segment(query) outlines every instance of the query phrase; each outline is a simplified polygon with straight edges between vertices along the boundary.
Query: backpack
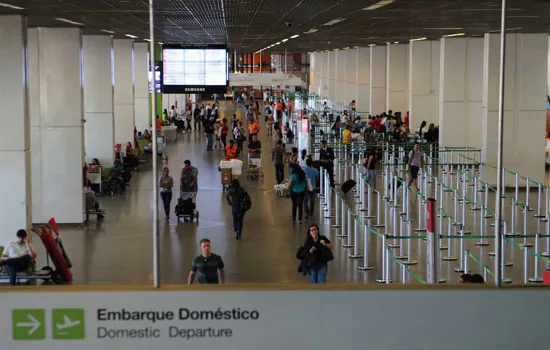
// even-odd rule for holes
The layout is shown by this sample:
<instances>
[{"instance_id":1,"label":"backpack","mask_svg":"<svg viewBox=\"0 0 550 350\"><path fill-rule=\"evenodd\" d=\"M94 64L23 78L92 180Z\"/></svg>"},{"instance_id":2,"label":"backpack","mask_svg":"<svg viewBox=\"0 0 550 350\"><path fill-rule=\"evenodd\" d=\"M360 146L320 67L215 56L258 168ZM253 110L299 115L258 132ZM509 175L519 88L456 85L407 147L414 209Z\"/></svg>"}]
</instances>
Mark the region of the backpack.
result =
<instances>
[{"instance_id":1,"label":"backpack","mask_svg":"<svg viewBox=\"0 0 550 350\"><path fill-rule=\"evenodd\" d=\"M249 195L246 191L243 191L243 193L239 195L239 208L241 212L245 212L249 210L251 208L252 204L251 199Z\"/></svg>"}]
</instances>

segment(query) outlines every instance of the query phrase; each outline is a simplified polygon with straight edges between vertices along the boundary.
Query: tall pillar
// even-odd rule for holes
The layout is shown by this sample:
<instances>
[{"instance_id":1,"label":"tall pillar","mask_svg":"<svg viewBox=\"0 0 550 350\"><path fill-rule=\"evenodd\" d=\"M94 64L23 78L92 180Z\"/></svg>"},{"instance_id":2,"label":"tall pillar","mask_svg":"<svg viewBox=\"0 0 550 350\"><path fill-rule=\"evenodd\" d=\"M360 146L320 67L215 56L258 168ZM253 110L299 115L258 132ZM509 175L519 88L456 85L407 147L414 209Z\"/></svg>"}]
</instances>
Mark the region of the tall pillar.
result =
<instances>
[{"instance_id":1,"label":"tall pillar","mask_svg":"<svg viewBox=\"0 0 550 350\"><path fill-rule=\"evenodd\" d=\"M506 51L505 78L503 152L503 167L518 172L523 176L539 181L545 181L545 141L546 119L546 104L548 45L548 33L539 34L507 34ZM500 34L485 34L485 38L483 89L483 115L482 119L483 145L483 160L490 164L496 164L498 147L497 132L498 125L499 89ZM506 176L506 184L512 184L515 180L510 176Z\"/></svg>"},{"instance_id":2,"label":"tall pillar","mask_svg":"<svg viewBox=\"0 0 550 350\"><path fill-rule=\"evenodd\" d=\"M345 51L345 73L344 77L345 83L345 88L344 97L345 105L349 105L352 100L357 100L357 63L358 49L351 49Z\"/></svg>"},{"instance_id":3,"label":"tall pillar","mask_svg":"<svg viewBox=\"0 0 550 350\"><path fill-rule=\"evenodd\" d=\"M111 36L105 35L84 35L83 40L83 77L84 95L85 141L86 159L88 163L96 157L104 167L111 167L114 163L114 113L113 62L112 54L113 40Z\"/></svg>"},{"instance_id":4,"label":"tall pillar","mask_svg":"<svg viewBox=\"0 0 550 350\"><path fill-rule=\"evenodd\" d=\"M355 71L356 77L356 93L357 111L363 114L371 114L370 83L371 85L371 67L370 63L371 57L371 49L367 47L361 47L356 50L356 67Z\"/></svg>"},{"instance_id":5,"label":"tall pillar","mask_svg":"<svg viewBox=\"0 0 550 350\"><path fill-rule=\"evenodd\" d=\"M409 124L412 130L418 129L422 121L426 121L428 126L433 122L436 126L439 122L439 91L440 41L414 41L409 44L409 105L408 109L410 113Z\"/></svg>"},{"instance_id":6,"label":"tall pillar","mask_svg":"<svg viewBox=\"0 0 550 350\"><path fill-rule=\"evenodd\" d=\"M439 142L441 146L456 147L472 146L478 148L481 144L481 125L480 121L482 102L483 54L483 38L442 38L440 49L440 60L439 129Z\"/></svg>"},{"instance_id":7,"label":"tall pillar","mask_svg":"<svg viewBox=\"0 0 550 350\"><path fill-rule=\"evenodd\" d=\"M0 20L0 56L2 60L0 66L0 126L0 162L3 166L0 172L0 188L2 195L2 206L0 212L0 219L2 223L2 231L0 235L1 244L4 245L15 238L17 230L31 228L31 173L29 116L27 96L27 65L26 60L27 30L26 17L19 15L1 15Z\"/></svg>"},{"instance_id":8,"label":"tall pillar","mask_svg":"<svg viewBox=\"0 0 550 350\"><path fill-rule=\"evenodd\" d=\"M336 100L336 67L337 69L336 62L336 51L332 51L328 52L328 98L331 102Z\"/></svg>"},{"instance_id":9,"label":"tall pillar","mask_svg":"<svg viewBox=\"0 0 550 350\"><path fill-rule=\"evenodd\" d=\"M335 80L335 98L336 102L347 106L346 99L346 52L349 50L340 50L335 52L336 61L335 64L335 71L336 75Z\"/></svg>"},{"instance_id":10,"label":"tall pillar","mask_svg":"<svg viewBox=\"0 0 550 350\"><path fill-rule=\"evenodd\" d=\"M323 99L328 98L329 84L329 52L322 52L321 55L321 62L322 60L321 69L321 77L322 81L321 86L321 94L320 94Z\"/></svg>"},{"instance_id":11,"label":"tall pillar","mask_svg":"<svg viewBox=\"0 0 550 350\"><path fill-rule=\"evenodd\" d=\"M115 137L115 143L120 143L124 145L128 142L134 142L134 77L133 40L129 39L113 39L114 57L114 73L115 77L114 94Z\"/></svg>"},{"instance_id":12,"label":"tall pillar","mask_svg":"<svg viewBox=\"0 0 550 350\"><path fill-rule=\"evenodd\" d=\"M32 216L34 223L42 217L42 174L41 136L40 113L40 86L39 69L38 46L38 28L28 28L27 35L27 64L28 86L28 101L30 121L30 138L31 146L30 150L32 173L31 179L32 187Z\"/></svg>"},{"instance_id":13,"label":"tall pillar","mask_svg":"<svg viewBox=\"0 0 550 350\"><path fill-rule=\"evenodd\" d=\"M309 55L310 67L310 72L309 89L310 93L311 93L315 94L317 90L317 82L316 78L317 72L317 67L315 63L316 55L318 54L314 53L310 53ZM260 62L261 64L261 60L260 58Z\"/></svg>"},{"instance_id":14,"label":"tall pillar","mask_svg":"<svg viewBox=\"0 0 550 350\"><path fill-rule=\"evenodd\" d=\"M387 110L386 100L387 96L386 91L387 82L386 75L387 71L386 67L387 61L387 48L384 46L376 46L370 48L370 106L371 114L376 115L380 114Z\"/></svg>"},{"instance_id":15,"label":"tall pillar","mask_svg":"<svg viewBox=\"0 0 550 350\"><path fill-rule=\"evenodd\" d=\"M82 223L84 218L84 197L82 171L84 163L83 100L82 77L82 45L81 30L77 28L38 28L38 70L40 102L40 143L41 169L32 176L40 176L42 185L40 217L33 217L33 223L45 223L53 216L58 223Z\"/></svg>"},{"instance_id":16,"label":"tall pillar","mask_svg":"<svg viewBox=\"0 0 550 350\"><path fill-rule=\"evenodd\" d=\"M408 44L387 45L387 86L386 109L396 112L402 112L403 116L406 114L408 106L408 53Z\"/></svg>"},{"instance_id":17,"label":"tall pillar","mask_svg":"<svg viewBox=\"0 0 550 350\"><path fill-rule=\"evenodd\" d=\"M149 46L147 42L138 42L134 44L134 68L135 84L134 95L135 117L135 125L138 131L142 131L149 127L150 123L149 114L150 116L149 105L149 82L148 78L149 70L149 61L148 57L149 53Z\"/></svg>"}]
</instances>

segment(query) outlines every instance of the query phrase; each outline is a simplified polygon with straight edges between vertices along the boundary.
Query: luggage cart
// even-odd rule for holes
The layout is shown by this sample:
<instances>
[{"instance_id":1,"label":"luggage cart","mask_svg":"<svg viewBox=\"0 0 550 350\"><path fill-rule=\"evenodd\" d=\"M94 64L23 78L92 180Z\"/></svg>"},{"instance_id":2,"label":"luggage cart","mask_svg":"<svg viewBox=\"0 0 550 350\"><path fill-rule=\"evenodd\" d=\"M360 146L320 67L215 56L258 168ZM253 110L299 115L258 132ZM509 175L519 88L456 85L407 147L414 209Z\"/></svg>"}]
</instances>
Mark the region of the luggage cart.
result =
<instances>
[{"instance_id":1,"label":"luggage cart","mask_svg":"<svg viewBox=\"0 0 550 350\"><path fill-rule=\"evenodd\" d=\"M184 192L180 189L180 197L177 204L175 209L175 213L178 219L178 222L180 222L180 218L184 217L184 222L190 221L192 222L195 218L198 223L199 219L199 211L196 210L196 192Z\"/></svg>"},{"instance_id":2,"label":"luggage cart","mask_svg":"<svg viewBox=\"0 0 550 350\"><path fill-rule=\"evenodd\" d=\"M248 155L247 179L256 179L264 176L262 169L262 152L249 152Z\"/></svg>"}]
</instances>

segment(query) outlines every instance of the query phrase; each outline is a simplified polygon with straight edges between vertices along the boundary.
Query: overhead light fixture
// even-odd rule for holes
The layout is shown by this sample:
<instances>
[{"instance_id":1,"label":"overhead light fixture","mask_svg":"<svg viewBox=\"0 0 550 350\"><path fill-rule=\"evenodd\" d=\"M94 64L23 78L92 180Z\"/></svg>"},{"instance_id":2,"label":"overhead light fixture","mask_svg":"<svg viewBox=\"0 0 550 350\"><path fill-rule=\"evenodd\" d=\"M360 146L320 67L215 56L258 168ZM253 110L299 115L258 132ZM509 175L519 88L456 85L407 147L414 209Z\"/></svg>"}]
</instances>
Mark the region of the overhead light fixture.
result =
<instances>
[{"instance_id":1,"label":"overhead light fixture","mask_svg":"<svg viewBox=\"0 0 550 350\"><path fill-rule=\"evenodd\" d=\"M125 34L125 36L133 39L137 39L139 37L129 34Z\"/></svg>"},{"instance_id":2,"label":"overhead light fixture","mask_svg":"<svg viewBox=\"0 0 550 350\"><path fill-rule=\"evenodd\" d=\"M151 42L151 40L149 39L144 39L144 41Z\"/></svg>"},{"instance_id":3,"label":"overhead light fixture","mask_svg":"<svg viewBox=\"0 0 550 350\"><path fill-rule=\"evenodd\" d=\"M376 44L370 44L367 46L372 47L376 46Z\"/></svg>"},{"instance_id":4,"label":"overhead light fixture","mask_svg":"<svg viewBox=\"0 0 550 350\"><path fill-rule=\"evenodd\" d=\"M399 44L399 41L395 41L394 44Z\"/></svg>"},{"instance_id":5,"label":"overhead light fixture","mask_svg":"<svg viewBox=\"0 0 550 350\"><path fill-rule=\"evenodd\" d=\"M289 38L292 39L299 37L301 35L295 34L297 35L293 35Z\"/></svg>"},{"instance_id":6,"label":"overhead light fixture","mask_svg":"<svg viewBox=\"0 0 550 350\"><path fill-rule=\"evenodd\" d=\"M415 38L408 40L412 42L414 41L418 41L427 40L427 37L422 37L420 38Z\"/></svg>"},{"instance_id":7,"label":"overhead light fixture","mask_svg":"<svg viewBox=\"0 0 550 350\"><path fill-rule=\"evenodd\" d=\"M523 28L521 27L516 27L514 28L507 28L506 31L508 31L519 30ZM500 29L496 29L498 30L492 30L488 32L490 33L499 33L500 31Z\"/></svg>"},{"instance_id":8,"label":"overhead light fixture","mask_svg":"<svg viewBox=\"0 0 550 350\"><path fill-rule=\"evenodd\" d=\"M288 41L290 39L284 39L280 41L283 42L283 43Z\"/></svg>"},{"instance_id":9,"label":"overhead light fixture","mask_svg":"<svg viewBox=\"0 0 550 350\"><path fill-rule=\"evenodd\" d=\"M278 42L273 45L280 45L281 43L282 42Z\"/></svg>"},{"instance_id":10,"label":"overhead light fixture","mask_svg":"<svg viewBox=\"0 0 550 350\"><path fill-rule=\"evenodd\" d=\"M78 22L63 18L55 18L55 20L71 24L76 25L82 26L85 24Z\"/></svg>"},{"instance_id":11,"label":"overhead light fixture","mask_svg":"<svg viewBox=\"0 0 550 350\"><path fill-rule=\"evenodd\" d=\"M314 33L318 31L318 29L314 28L313 28L308 31L303 33L306 34L310 34Z\"/></svg>"},{"instance_id":12,"label":"overhead light fixture","mask_svg":"<svg viewBox=\"0 0 550 350\"><path fill-rule=\"evenodd\" d=\"M335 49L333 50L335 51L339 51L339 49L337 48Z\"/></svg>"},{"instance_id":13,"label":"overhead light fixture","mask_svg":"<svg viewBox=\"0 0 550 350\"><path fill-rule=\"evenodd\" d=\"M390 4L394 2L396 0L382 0L372 5L365 8L362 9L366 11L374 10L379 8Z\"/></svg>"},{"instance_id":14,"label":"overhead light fixture","mask_svg":"<svg viewBox=\"0 0 550 350\"><path fill-rule=\"evenodd\" d=\"M391 45L391 42L386 42L386 45Z\"/></svg>"},{"instance_id":15,"label":"overhead light fixture","mask_svg":"<svg viewBox=\"0 0 550 350\"><path fill-rule=\"evenodd\" d=\"M103 29L103 30L100 31L103 32L111 34L115 34L115 32L113 31Z\"/></svg>"},{"instance_id":16,"label":"overhead light fixture","mask_svg":"<svg viewBox=\"0 0 550 350\"><path fill-rule=\"evenodd\" d=\"M359 46L354 46L355 49L359 48Z\"/></svg>"},{"instance_id":17,"label":"overhead light fixture","mask_svg":"<svg viewBox=\"0 0 550 350\"><path fill-rule=\"evenodd\" d=\"M324 24L322 25L327 26L331 26L341 22L347 19L343 18L337 18L339 19L335 19Z\"/></svg>"},{"instance_id":18,"label":"overhead light fixture","mask_svg":"<svg viewBox=\"0 0 550 350\"><path fill-rule=\"evenodd\" d=\"M347 50L351 48L350 47L347 47L343 48L343 50Z\"/></svg>"},{"instance_id":19,"label":"overhead light fixture","mask_svg":"<svg viewBox=\"0 0 550 350\"><path fill-rule=\"evenodd\" d=\"M460 27L437 27L433 28L422 28L425 30L461 30L464 28Z\"/></svg>"},{"instance_id":20,"label":"overhead light fixture","mask_svg":"<svg viewBox=\"0 0 550 350\"><path fill-rule=\"evenodd\" d=\"M441 36L444 38L456 37L460 36L464 36L466 34L464 33L457 33L453 34L449 34Z\"/></svg>"},{"instance_id":21,"label":"overhead light fixture","mask_svg":"<svg viewBox=\"0 0 550 350\"><path fill-rule=\"evenodd\" d=\"M158 42L158 44L163 45L165 44L162 42Z\"/></svg>"},{"instance_id":22,"label":"overhead light fixture","mask_svg":"<svg viewBox=\"0 0 550 350\"><path fill-rule=\"evenodd\" d=\"M1 3L0 1L0 7L2 7L18 10L25 10L23 9L25 8L21 7L14 5L5 3Z\"/></svg>"}]
</instances>

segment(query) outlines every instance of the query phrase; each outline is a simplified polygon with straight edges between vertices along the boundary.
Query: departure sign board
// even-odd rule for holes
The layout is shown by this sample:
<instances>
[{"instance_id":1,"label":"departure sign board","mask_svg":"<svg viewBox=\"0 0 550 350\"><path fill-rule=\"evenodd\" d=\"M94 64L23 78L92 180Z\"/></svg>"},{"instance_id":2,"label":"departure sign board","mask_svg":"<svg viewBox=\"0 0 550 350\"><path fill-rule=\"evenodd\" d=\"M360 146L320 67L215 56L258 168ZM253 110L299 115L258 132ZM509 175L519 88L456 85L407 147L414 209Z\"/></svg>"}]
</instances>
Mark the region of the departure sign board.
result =
<instances>
[{"instance_id":1,"label":"departure sign board","mask_svg":"<svg viewBox=\"0 0 550 350\"><path fill-rule=\"evenodd\" d=\"M222 47L191 48L172 46L163 46L163 64L162 89L164 93L220 93L225 92L228 85L228 58L227 49Z\"/></svg>"}]
</instances>

